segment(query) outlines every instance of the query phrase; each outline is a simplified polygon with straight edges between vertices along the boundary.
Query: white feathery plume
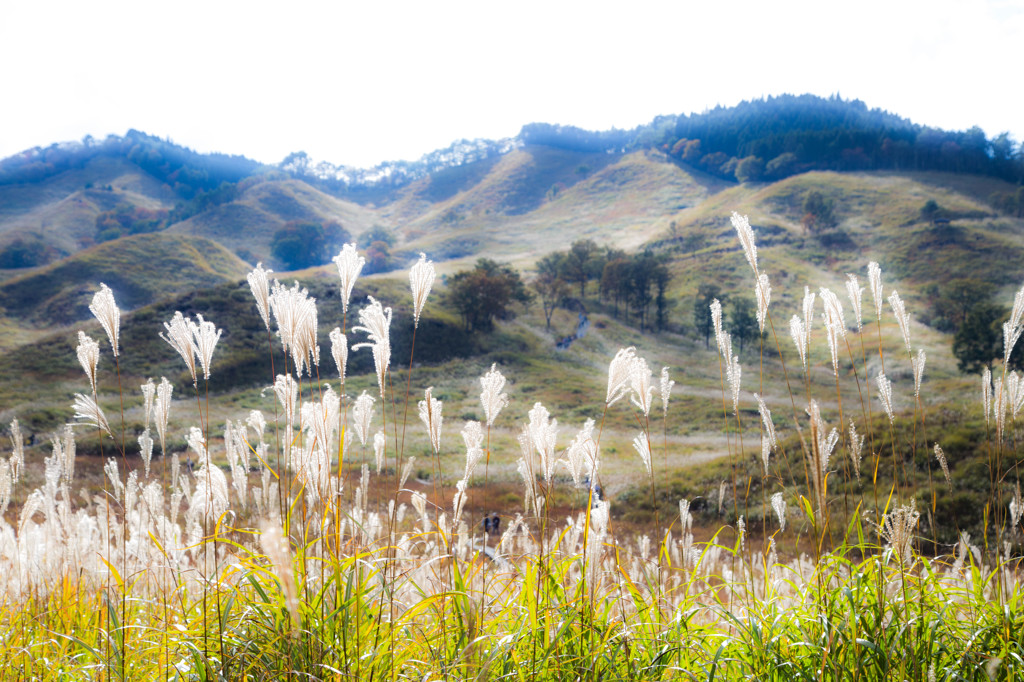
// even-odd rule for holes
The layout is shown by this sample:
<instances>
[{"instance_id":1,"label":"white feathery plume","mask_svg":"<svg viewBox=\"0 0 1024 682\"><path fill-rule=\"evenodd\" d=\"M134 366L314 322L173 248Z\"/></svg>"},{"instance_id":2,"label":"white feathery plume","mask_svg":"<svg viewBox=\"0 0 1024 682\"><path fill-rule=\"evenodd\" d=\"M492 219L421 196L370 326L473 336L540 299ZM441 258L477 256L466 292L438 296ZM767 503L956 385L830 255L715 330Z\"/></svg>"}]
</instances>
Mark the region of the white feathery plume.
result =
<instances>
[{"instance_id":1,"label":"white feathery plume","mask_svg":"<svg viewBox=\"0 0 1024 682\"><path fill-rule=\"evenodd\" d=\"M529 422L526 428L530 442L534 447L539 457L542 472L546 484L550 485L555 463L555 452L557 439L558 423L557 419L549 419L549 411L538 401L528 413Z\"/></svg>"},{"instance_id":2,"label":"white feathery plume","mask_svg":"<svg viewBox=\"0 0 1024 682\"><path fill-rule=\"evenodd\" d=\"M117 503L121 503L124 491L124 485L120 478L117 462L113 458L109 458L104 466L104 471L111 484L113 494Z\"/></svg>"},{"instance_id":3,"label":"white feathery plume","mask_svg":"<svg viewBox=\"0 0 1024 682\"><path fill-rule=\"evenodd\" d=\"M298 405L299 386L295 379L292 378L290 374L278 374L273 387L276 396L285 413L286 422L287 428L291 428L294 424Z\"/></svg>"},{"instance_id":4,"label":"white feathery plume","mask_svg":"<svg viewBox=\"0 0 1024 682\"><path fill-rule=\"evenodd\" d=\"M21 470L24 466L24 443L18 420L15 417L10 424L10 437L12 444L12 454L10 458L10 464L14 484L18 482Z\"/></svg>"},{"instance_id":5,"label":"white feathery plume","mask_svg":"<svg viewBox=\"0 0 1024 682\"><path fill-rule=\"evenodd\" d=\"M646 470L649 476L653 476L652 465L652 460L650 446L646 435L642 432L633 439L633 446L637 451L643 462Z\"/></svg>"},{"instance_id":6,"label":"white feathery plume","mask_svg":"<svg viewBox=\"0 0 1024 682\"><path fill-rule=\"evenodd\" d=\"M222 334L222 330L217 329L215 324L205 320L201 314L197 314L198 323L194 323L189 320L189 327L194 337L196 353L203 370L205 380L209 380L210 372L210 366L214 349Z\"/></svg>"},{"instance_id":7,"label":"white feathery plume","mask_svg":"<svg viewBox=\"0 0 1024 682\"><path fill-rule=\"evenodd\" d=\"M844 312L841 302L837 296L829 289L822 287L820 293L822 299L824 311L823 319L826 319L826 324L830 324L835 326L837 336L845 338L846 334L846 325Z\"/></svg>"},{"instance_id":8,"label":"white feathery plume","mask_svg":"<svg viewBox=\"0 0 1024 682\"><path fill-rule=\"evenodd\" d=\"M1014 497L1009 504L1010 516L1010 522L1011 529L1015 529L1024 514L1024 503L1022 500L1019 482L1016 488Z\"/></svg>"},{"instance_id":9,"label":"white feathery plume","mask_svg":"<svg viewBox=\"0 0 1024 682\"><path fill-rule=\"evenodd\" d=\"M151 437L149 429L147 427L138 437L141 456L143 460L145 469L145 474L147 478L149 477L150 467L153 452L154 442Z\"/></svg>"},{"instance_id":10,"label":"white feathery plume","mask_svg":"<svg viewBox=\"0 0 1024 682\"><path fill-rule=\"evenodd\" d=\"M108 422L102 410L99 406L92 398L76 392L73 407L75 412L74 417L78 423L95 426L105 432L112 437Z\"/></svg>"},{"instance_id":11,"label":"white feathery plume","mask_svg":"<svg viewBox=\"0 0 1024 682\"><path fill-rule=\"evenodd\" d=\"M339 373L339 378L345 380L347 366L348 350L347 337L342 333L340 328L336 327L330 332L329 337L331 344L331 352Z\"/></svg>"},{"instance_id":12,"label":"white feathery plume","mask_svg":"<svg viewBox=\"0 0 1024 682\"><path fill-rule=\"evenodd\" d=\"M631 376L632 364L635 358L635 347L621 348L609 364L608 383L606 397L606 407L610 406L628 393Z\"/></svg>"},{"instance_id":13,"label":"white feathery plume","mask_svg":"<svg viewBox=\"0 0 1024 682\"><path fill-rule=\"evenodd\" d=\"M926 362L926 355L924 349L919 349L917 355L912 357L912 362L915 385L915 397L919 399L922 380Z\"/></svg>"},{"instance_id":14,"label":"white feathery plume","mask_svg":"<svg viewBox=\"0 0 1024 682\"><path fill-rule=\"evenodd\" d=\"M467 497L466 491L467 481L463 479L456 482L456 492L453 499L453 526L458 527Z\"/></svg>"},{"instance_id":15,"label":"white feathery plume","mask_svg":"<svg viewBox=\"0 0 1024 682\"><path fill-rule=\"evenodd\" d=\"M268 275L274 271L267 269L263 269L260 261L254 270L247 275L247 280L257 305L258 310L268 332L270 328L269 316L270 304L270 292Z\"/></svg>"},{"instance_id":16,"label":"white feathery plume","mask_svg":"<svg viewBox=\"0 0 1024 682\"><path fill-rule=\"evenodd\" d=\"M920 513L915 510L913 505L901 507L885 515L879 529L882 536L890 545L901 562L905 565L909 565L912 559L911 550L914 530L920 517Z\"/></svg>"},{"instance_id":17,"label":"white feathery plume","mask_svg":"<svg viewBox=\"0 0 1024 682\"><path fill-rule=\"evenodd\" d=\"M422 310L428 297L436 276L432 261L427 261L425 253L420 253L420 259L411 267L409 275L414 307L414 327L418 327L418 324Z\"/></svg>"},{"instance_id":18,"label":"white feathery plume","mask_svg":"<svg viewBox=\"0 0 1024 682\"><path fill-rule=\"evenodd\" d=\"M850 442L849 451L851 460L858 480L860 479L860 468L862 457L863 447L865 436L857 434L855 423L851 421L850 426Z\"/></svg>"},{"instance_id":19,"label":"white feathery plume","mask_svg":"<svg viewBox=\"0 0 1024 682\"><path fill-rule=\"evenodd\" d=\"M424 531L429 527L429 523L426 510L427 498L422 492L412 492L410 499L413 507L420 517L422 528Z\"/></svg>"},{"instance_id":20,"label":"white feathery plume","mask_svg":"<svg viewBox=\"0 0 1024 682\"><path fill-rule=\"evenodd\" d=\"M106 332L110 341L115 359L119 354L119 331L120 313L111 290L107 285L100 283L101 289L94 296L89 308Z\"/></svg>"},{"instance_id":21,"label":"white feathery plume","mask_svg":"<svg viewBox=\"0 0 1024 682\"><path fill-rule=\"evenodd\" d=\"M747 260L751 267L755 276L759 275L757 263L757 251L755 241L755 237L747 216L743 216L733 211L731 219L732 225L736 230Z\"/></svg>"},{"instance_id":22,"label":"white feathery plume","mask_svg":"<svg viewBox=\"0 0 1024 682\"><path fill-rule=\"evenodd\" d=\"M379 431L374 434L373 443L375 461L377 474L380 474L384 465L386 441L386 437L383 431Z\"/></svg>"},{"instance_id":23,"label":"white feathery plume","mask_svg":"<svg viewBox=\"0 0 1024 682\"><path fill-rule=\"evenodd\" d=\"M790 321L790 334L795 346L798 351L803 366L806 371L807 367L807 334L803 322L799 316L793 315Z\"/></svg>"},{"instance_id":24,"label":"white feathery plume","mask_svg":"<svg viewBox=\"0 0 1024 682\"><path fill-rule=\"evenodd\" d=\"M669 379L669 369L667 366L662 368L660 378L660 391L663 407L663 413L667 418L667 411L672 389L676 381Z\"/></svg>"},{"instance_id":25,"label":"white feathery plume","mask_svg":"<svg viewBox=\"0 0 1024 682\"><path fill-rule=\"evenodd\" d=\"M1007 378L1008 388L1008 398L1007 403L1010 413L1012 419L1016 420L1021 409L1024 408L1024 378L1018 375L1015 371L1011 371Z\"/></svg>"},{"instance_id":26,"label":"white feathery plume","mask_svg":"<svg viewBox=\"0 0 1024 682\"><path fill-rule=\"evenodd\" d=\"M679 500L680 529L681 533L685 534L690 532L692 528L693 517L690 511L690 502L685 497Z\"/></svg>"},{"instance_id":27,"label":"white feathery plume","mask_svg":"<svg viewBox=\"0 0 1024 682\"><path fill-rule=\"evenodd\" d=\"M992 410L992 377L991 372L987 366L983 369L982 376L982 391L983 409L986 425L990 425Z\"/></svg>"},{"instance_id":28,"label":"white feathery plume","mask_svg":"<svg viewBox=\"0 0 1024 682\"><path fill-rule=\"evenodd\" d=\"M883 293L881 279L881 271L878 263L871 261L868 266L868 271L869 285L875 305L876 311L876 319L880 322L883 303Z\"/></svg>"},{"instance_id":29,"label":"white feathery plume","mask_svg":"<svg viewBox=\"0 0 1024 682\"><path fill-rule=\"evenodd\" d=\"M765 472L767 472L769 460L770 452L777 447L776 434L770 411L761 396L755 393L754 396L758 404L758 407L764 428L764 432L761 439L762 443L762 461Z\"/></svg>"},{"instance_id":30,"label":"white feathery plume","mask_svg":"<svg viewBox=\"0 0 1024 682\"><path fill-rule=\"evenodd\" d=\"M566 450L564 462L573 479L574 486L580 487L584 469L588 468L591 473L591 479L593 479L593 473L596 469L597 447L592 435L595 423L593 419L588 419L581 430L577 434Z\"/></svg>"},{"instance_id":31,"label":"white feathery plume","mask_svg":"<svg viewBox=\"0 0 1024 682\"><path fill-rule=\"evenodd\" d=\"M419 402L419 411L420 417L428 431L432 448L436 454L440 451L442 423L443 421L442 410L443 406L441 401L432 397L432 391L433 387L428 387L425 392L425 399Z\"/></svg>"},{"instance_id":32,"label":"white feathery plume","mask_svg":"<svg viewBox=\"0 0 1024 682\"><path fill-rule=\"evenodd\" d=\"M859 332L863 330L862 308L862 295L865 289L859 286L858 278L853 274L847 273L847 279L845 283L852 310L854 316L858 331Z\"/></svg>"},{"instance_id":33,"label":"white feathery plume","mask_svg":"<svg viewBox=\"0 0 1024 682\"><path fill-rule=\"evenodd\" d=\"M892 387L891 383L883 373L879 372L876 380L879 396L891 424L894 423L894 415L892 397Z\"/></svg>"},{"instance_id":34,"label":"white feathery plume","mask_svg":"<svg viewBox=\"0 0 1024 682\"><path fill-rule=\"evenodd\" d=\"M198 352L190 325L190 320L184 317L180 311L176 311L170 323L164 322L164 326L167 333L160 333L160 337L177 351L186 363L192 377L194 386L197 386L196 356Z\"/></svg>"},{"instance_id":35,"label":"white feathery plume","mask_svg":"<svg viewBox=\"0 0 1024 682\"><path fill-rule=\"evenodd\" d=\"M809 347L814 321L814 314L816 294L810 291L809 287L805 287L804 297L802 303L802 309L804 321L805 349Z\"/></svg>"},{"instance_id":36,"label":"white feathery plume","mask_svg":"<svg viewBox=\"0 0 1024 682\"><path fill-rule=\"evenodd\" d=\"M951 485L951 479L945 454L937 441L934 445L934 453L939 463L950 491L952 490Z\"/></svg>"},{"instance_id":37,"label":"white feathery plume","mask_svg":"<svg viewBox=\"0 0 1024 682\"><path fill-rule=\"evenodd\" d=\"M506 382L505 377L496 368L496 364L492 364L490 369L480 380L482 390L480 398L485 414L487 427L492 426L499 413L510 402L507 394L501 392Z\"/></svg>"},{"instance_id":38,"label":"white feathery plume","mask_svg":"<svg viewBox=\"0 0 1024 682\"><path fill-rule=\"evenodd\" d=\"M716 345L720 354L727 359L731 356L731 350L727 350L725 340L726 334L723 329L722 322L722 307L719 300L715 297L709 306L712 320L713 329L716 341Z\"/></svg>"},{"instance_id":39,"label":"white feathery plume","mask_svg":"<svg viewBox=\"0 0 1024 682\"><path fill-rule=\"evenodd\" d=\"M301 371L304 362L308 375L312 378L312 367L319 367L320 357L319 346L317 341L318 323L318 314L315 298L309 297L302 302L302 314L296 332L296 342L293 348L293 355L297 372ZM302 360L297 359L300 355Z\"/></svg>"},{"instance_id":40,"label":"white feathery plume","mask_svg":"<svg viewBox=\"0 0 1024 682\"><path fill-rule=\"evenodd\" d=\"M373 407L375 399L364 390L358 398L354 401L353 412L353 425L362 445L366 445L366 440L369 435L372 418Z\"/></svg>"},{"instance_id":41,"label":"white feathery plume","mask_svg":"<svg viewBox=\"0 0 1024 682\"><path fill-rule=\"evenodd\" d=\"M822 317L831 359L835 376L838 376L839 347L838 346L839 334L836 326L833 322L828 313L822 313Z\"/></svg>"},{"instance_id":42,"label":"white feathery plume","mask_svg":"<svg viewBox=\"0 0 1024 682\"><path fill-rule=\"evenodd\" d=\"M908 355L912 352L909 331L909 316L905 310L905 306L897 291L893 290L888 300L892 308L898 324L901 331Z\"/></svg>"},{"instance_id":43,"label":"white feathery plume","mask_svg":"<svg viewBox=\"0 0 1024 682\"><path fill-rule=\"evenodd\" d=\"M484 439L484 433L480 422L476 421L466 421L461 433L466 447L466 464L463 478L468 482L477 464L482 457L484 453L482 446Z\"/></svg>"},{"instance_id":44,"label":"white feathery plume","mask_svg":"<svg viewBox=\"0 0 1024 682\"><path fill-rule=\"evenodd\" d=\"M10 502L13 486L11 468L6 460L0 459L0 519L5 514Z\"/></svg>"},{"instance_id":45,"label":"white feathery plume","mask_svg":"<svg viewBox=\"0 0 1024 682\"><path fill-rule=\"evenodd\" d=\"M1008 365L1012 351L1024 329L1024 326L1019 325L1013 326L1010 321L1003 323L1002 327L1004 342L1004 365Z\"/></svg>"},{"instance_id":46,"label":"white feathery plume","mask_svg":"<svg viewBox=\"0 0 1024 682\"><path fill-rule=\"evenodd\" d=\"M763 333L767 318L767 314L771 298L771 287L767 273L761 273L758 278L755 292L757 300L757 318L759 326L759 330Z\"/></svg>"},{"instance_id":47,"label":"white feathery plume","mask_svg":"<svg viewBox=\"0 0 1024 682\"><path fill-rule=\"evenodd\" d=\"M62 475L66 484L70 485L73 478L76 459L76 444L73 429L70 424L66 424L64 428L63 441L62 449L64 458Z\"/></svg>"},{"instance_id":48,"label":"white feathery plume","mask_svg":"<svg viewBox=\"0 0 1024 682\"><path fill-rule=\"evenodd\" d=\"M381 398L384 399L384 378L390 364L391 351L390 340L390 326L392 318L392 309L383 307L373 296L369 297L370 304L359 311L360 326L353 327L353 331L365 332L368 336L368 341L352 346L352 350L357 350L363 347L372 347L373 354Z\"/></svg>"},{"instance_id":49,"label":"white feathery plume","mask_svg":"<svg viewBox=\"0 0 1024 682\"><path fill-rule=\"evenodd\" d=\"M198 466L203 467L207 466L210 458L206 445L206 441L201 430L196 427L190 427L188 436L186 438L187 444L197 455Z\"/></svg>"},{"instance_id":50,"label":"white feathery plume","mask_svg":"<svg viewBox=\"0 0 1024 682\"><path fill-rule=\"evenodd\" d=\"M144 429L149 429L152 416L153 407L156 390L156 386L153 382L151 378L148 378L146 383L141 385L140 388L144 398Z\"/></svg>"},{"instance_id":51,"label":"white feathery plume","mask_svg":"<svg viewBox=\"0 0 1024 682\"><path fill-rule=\"evenodd\" d=\"M993 414L996 424L996 431L997 441L1001 441L1005 426L1006 406L1006 398L1005 385L1003 381L999 381L995 387L992 406L993 410Z\"/></svg>"},{"instance_id":52,"label":"white feathery plume","mask_svg":"<svg viewBox=\"0 0 1024 682\"><path fill-rule=\"evenodd\" d=\"M785 531L787 505L782 492L775 492L771 498L771 505L777 517L781 531Z\"/></svg>"},{"instance_id":53,"label":"white feathery plume","mask_svg":"<svg viewBox=\"0 0 1024 682\"><path fill-rule=\"evenodd\" d=\"M97 367L100 355L99 344L83 332L79 330L78 335L78 344L76 351L78 359L89 379L93 393L95 394L97 390L97 385L96 381L97 373Z\"/></svg>"},{"instance_id":54,"label":"white feathery plume","mask_svg":"<svg viewBox=\"0 0 1024 682\"><path fill-rule=\"evenodd\" d=\"M341 296L343 308L343 313L347 313L352 291L355 283L365 263L365 258L357 254L355 243L343 245L342 250L333 260L338 269L341 285Z\"/></svg>"},{"instance_id":55,"label":"white feathery plume","mask_svg":"<svg viewBox=\"0 0 1024 682\"><path fill-rule=\"evenodd\" d=\"M410 456L403 467L401 474L399 488L403 489L407 481L411 474L415 464L416 458L415 456Z\"/></svg>"},{"instance_id":56,"label":"white feathery plume","mask_svg":"<svg viewBox=\"0 0 1024 682\"><path fill-rule=\"evenodd\" d=\"M741 367L739 363L738 356L733 356L732 360L727 366L727 379L731 389L734 412L734 414L738 414L738 404L740 391L741 377Z\"/></svg>"},{"instance_id":57,"label":"white feathery plume","mask_svg":"<svg viewBox=\"0 0 1024 682\"><path fill-rule=\"evenodd\" d=\"M278 522L273 522L268 519L263 522L259 539L260 545L263 553L267 558L278 580L281 584L282 592L285 598L285 604L291 616L294 628L298 629L300 625L299 604L299 597L294 575L293 560L289 541Z\"/></svg>"},{"instance_id":58,"label":"white feathery plume","mask_svg":"<svg viewBox=\"0 0 1024 682\"><path fill-rule=\"evenodd\" d=\"M643 358L635 357L629 368L629 375L631 392L630 401L643 412L645 416L649 416L649 412L652 404L653 392L652 373L647 363Z\"/></svg>"},{"instance_id":59,"label":"white feathery plume","mask_svg":"<svg viewBox=\"0 0 1024 682\"><path fill-rule=\"evenodd\" d=\"M165 377L161 377L161 382L156 388L156 397L154 403L154 421L161 444L161 452L166 455L166 437L173 386Z\"/></svg>"}]
</instances>

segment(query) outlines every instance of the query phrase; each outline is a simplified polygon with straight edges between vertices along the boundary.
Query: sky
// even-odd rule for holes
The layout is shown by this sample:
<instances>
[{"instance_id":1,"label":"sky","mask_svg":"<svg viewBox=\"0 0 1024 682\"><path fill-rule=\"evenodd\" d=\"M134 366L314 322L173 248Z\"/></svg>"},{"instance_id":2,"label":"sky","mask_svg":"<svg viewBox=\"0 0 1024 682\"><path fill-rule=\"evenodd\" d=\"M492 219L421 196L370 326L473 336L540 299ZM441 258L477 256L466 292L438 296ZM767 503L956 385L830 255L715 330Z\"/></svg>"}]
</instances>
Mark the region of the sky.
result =
<instances>
[{"instance_id":1,"label":"sky","mask_svg":"<svg viewBox=\"0 0 1024 682\"><path fill-rule=\"evenodd\" d=\"M389 160L412 160L459 139L511 137L529 122L546 122L599 130L635 127L663 114L693 113L780 93L839 94L931 126L959 130L979 125L990 137L1004 131L1024 140L1024 90L1018 69L1024 38L1024 0L963 0L823 2L719 0L662 2L450 1L237 2L225 0L148 2L4 1L0 8L0 159L35 146L138 129L199 151L235 154L274 164L295 150L334 164L367 167Z\"/></svg>"}]
</instances>

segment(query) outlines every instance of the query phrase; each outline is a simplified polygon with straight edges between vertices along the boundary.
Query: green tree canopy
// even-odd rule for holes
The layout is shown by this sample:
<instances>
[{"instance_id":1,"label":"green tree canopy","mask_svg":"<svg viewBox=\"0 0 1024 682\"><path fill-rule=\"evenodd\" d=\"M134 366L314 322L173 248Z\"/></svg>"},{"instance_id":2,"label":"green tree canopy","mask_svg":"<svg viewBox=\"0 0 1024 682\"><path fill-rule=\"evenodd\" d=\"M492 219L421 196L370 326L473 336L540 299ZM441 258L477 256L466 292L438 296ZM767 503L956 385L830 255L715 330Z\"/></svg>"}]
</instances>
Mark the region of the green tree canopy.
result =
<instances>
[{"instance_id":1,"label":"green tree canopy","mask_svg":"<svg viewBox=\"0 0 1024 682\"><path fill-rule=\"evenodd\" d=\"M299 269L328 263L331 259L351 237L347 231L338 222L332 222L325 225L316 222L295 220L288 222L274 234L271 243L271 254L289 269Z\"/></svg>"},{"instance_id":2,"label":"green tree canopy","mask_svg":"<svg viewBox=\"0 0 1024 682\"><path fill-rule=\"evenodd\" d=\"M461 271L450 277L448 295L451 302L459 311L467 330L491 330L495 319L508 319L514 316L514 303L528 304L532 299L518 272L508 265L503 265L489 259L481 258L472 270Z\"/></svg>"}]
</instances>

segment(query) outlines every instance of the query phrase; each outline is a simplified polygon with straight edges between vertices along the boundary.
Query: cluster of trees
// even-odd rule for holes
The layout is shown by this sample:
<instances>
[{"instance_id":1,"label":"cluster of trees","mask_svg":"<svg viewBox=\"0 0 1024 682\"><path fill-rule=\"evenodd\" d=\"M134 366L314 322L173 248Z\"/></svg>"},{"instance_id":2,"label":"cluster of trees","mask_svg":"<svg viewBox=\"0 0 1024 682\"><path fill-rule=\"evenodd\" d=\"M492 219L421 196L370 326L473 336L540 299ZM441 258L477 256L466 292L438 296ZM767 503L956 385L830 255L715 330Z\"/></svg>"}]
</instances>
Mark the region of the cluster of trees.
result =
<instances>
[{"instance_id":1,"label":"cluster of trees","mask_svg":"<svg viewBox=\"0 0 1024 682\"><path fill-rule=\"evenodd\" d=\"M997 288L989 281L967 278L959 278L942 285L934 285L925 290L930 298L930 324L939 330L953 333L952 351L957 360L960 371L968 373L980 373L985 366L991 368L995 362L1003 359L1003 340L1002 323L1009 319L1010 309L993 299ZM1011 368L1024 369L1024 349L1017 346L1010 357Z\"/></svg>"},{"instance_id":2,"label":"cluster of trees","mask_svg":"<svg viewBox=\"0 0 1024 682\"><path fill-rule=\"evenodd\" d=\"M96 218L96 241L101 242L109 241L124 236L158 231L165 226L168 213L166 210L153 210L125 203L120 203L110 210L99 213Z\"/></svg>"},{"instance_id":3,"label":"cluster of trees","mask_svg":"<svg viewBox=\"0 0 1024 682\"><path fill-rule=\"evenodd\" d=\"M528 305L532 299L518 272L508 265L504 265L482 257L471 270L460 271L448 279L448 301L459 311L466 331L491 331L495 319L509 319L514 316L516 304Z\"/></svg>"},{"instance_id":4,"label":"cluster of trees","mask_svg":"<svg viewBox=\"0 0 1024 682\"><path fill-rule=\"evenodd\" d=\"M586 296L587 284L592 281L598 281L598 292L601 300L614 305L614 315L629 321L632 317L639 325L641 330L664 327L667 321L667 305L666 292L670 276L664 257L647 250L633 254L617 249L601 247L591 240L578 240L566 251L552 252L537 262L538 275L533 284L542 304L548 329L553 313L557 308L565 306L576 293L581 302ZM654 304L653 319L650 312Z\"/></svg>"},{"instance_id":5,"label":"cluster of trees","mask_svg":"<svg viewBox=\"0 0 1024 682\"><path fill-rule=\"evenodd\" d=\"M365 250L366 263L363 270L368 274L390 271L396 267L396 260L392 254L392 248L397 244L394 234L382 226L374 225L371 229L361 234L357 241L357 245Z\"/></svg>"},{"instance_id":6,"label":"cluster of trees","mask_svg":"<svg viewBox=\"0 0 1024 682\"><path fill-rule=\"evenodd\" d=\"M761 335L756 316L756 305L755 300L738 296L730 298L726 297L718 285L705 283L699 286L694 302L694 324L698 334L704 337L706 348L710 348L710 339L714 331L710 308L712 302L717 298L722 305L722 326L728 331L741 353L747 344L756 341Z\"/></svg>"},{"instance_id":7,"label":"cluster of trees","mask_svg":"<svg viewBox=\"0 0 1024 682\"><path fill-rule=\"evenodd\" d=\"M343 245L351 240L350 234L340 223L333 221L324 224L312 221L292 220L274 233L271 243L271 254L288 269L292 270L326 264L340 251Z\"/></svg>"},{"instance_id":8,"label":"cluster of trees","mask_svg":"<svg viewBox=\"0 0 1024 682\"><path fill-rule=\"evenodd\" d=\"M15 269L35 267L48 263L58 255L55 249L44 241L41 235L33 233L20 236L0 250L0 269Z\"/></svg>"}]
</instances>

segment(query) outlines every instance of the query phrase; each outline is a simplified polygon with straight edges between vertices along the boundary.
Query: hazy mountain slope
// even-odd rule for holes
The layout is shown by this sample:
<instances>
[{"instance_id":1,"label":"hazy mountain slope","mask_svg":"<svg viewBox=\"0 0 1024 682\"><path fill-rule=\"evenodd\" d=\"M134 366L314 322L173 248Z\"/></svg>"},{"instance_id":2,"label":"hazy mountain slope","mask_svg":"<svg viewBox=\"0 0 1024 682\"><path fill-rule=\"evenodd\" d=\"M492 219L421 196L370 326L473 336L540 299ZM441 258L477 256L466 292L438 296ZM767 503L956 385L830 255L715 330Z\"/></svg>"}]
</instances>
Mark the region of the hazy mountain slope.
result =
<instances>
[{"instance_id":1,"label":"hazy mountain slope","mask_svg":"<svg viewBox=\"0 0 1024 682\"><path fill-rule=\"evenodd\" d=\"M73 256L14 278L0 284L0 304L6 316L42 326L61 325L89 318L88 306L101 281L113 289L119 306L127 311L148 304L159 298L210 286L226 281L244 278L248 266L217 243L209 240L157 233L122 238L93 247Z\"/></svg>"},{"instance_id":2,"label":"hazy mountain slope","mask_svg":"<svg viewBox=\"0 0 1024 682\"><path fill-rule=\"evenodd\" d=\"M245 260L254 264L258 261L271 261L270 251L273 234L287 222L293 220L313 221L323 223L337 221L354 236L371 227L378 218L372 210L331 196L299 180L282 179L255 182L246 188L236 200L207 210L182 222L171 225L166 231L171 234L201 236L215 240Z\"/></svg>"},{"instance_id":3,"label":"hazy mountain slope","mask_svg":"<svg viewBox=\"0 0 1024 682\"><path fill-rule=\"evenodd\" d=\"M70 170L36 183L16 185L0 185L0 245L8 244L19 236L39 235L60 255L68 255L95 243L97 215L122 203L150 209L170 208L177 198L170 188L127 160L99 157L89 161L83 168Z\"/></svg>"}]
</instances>

